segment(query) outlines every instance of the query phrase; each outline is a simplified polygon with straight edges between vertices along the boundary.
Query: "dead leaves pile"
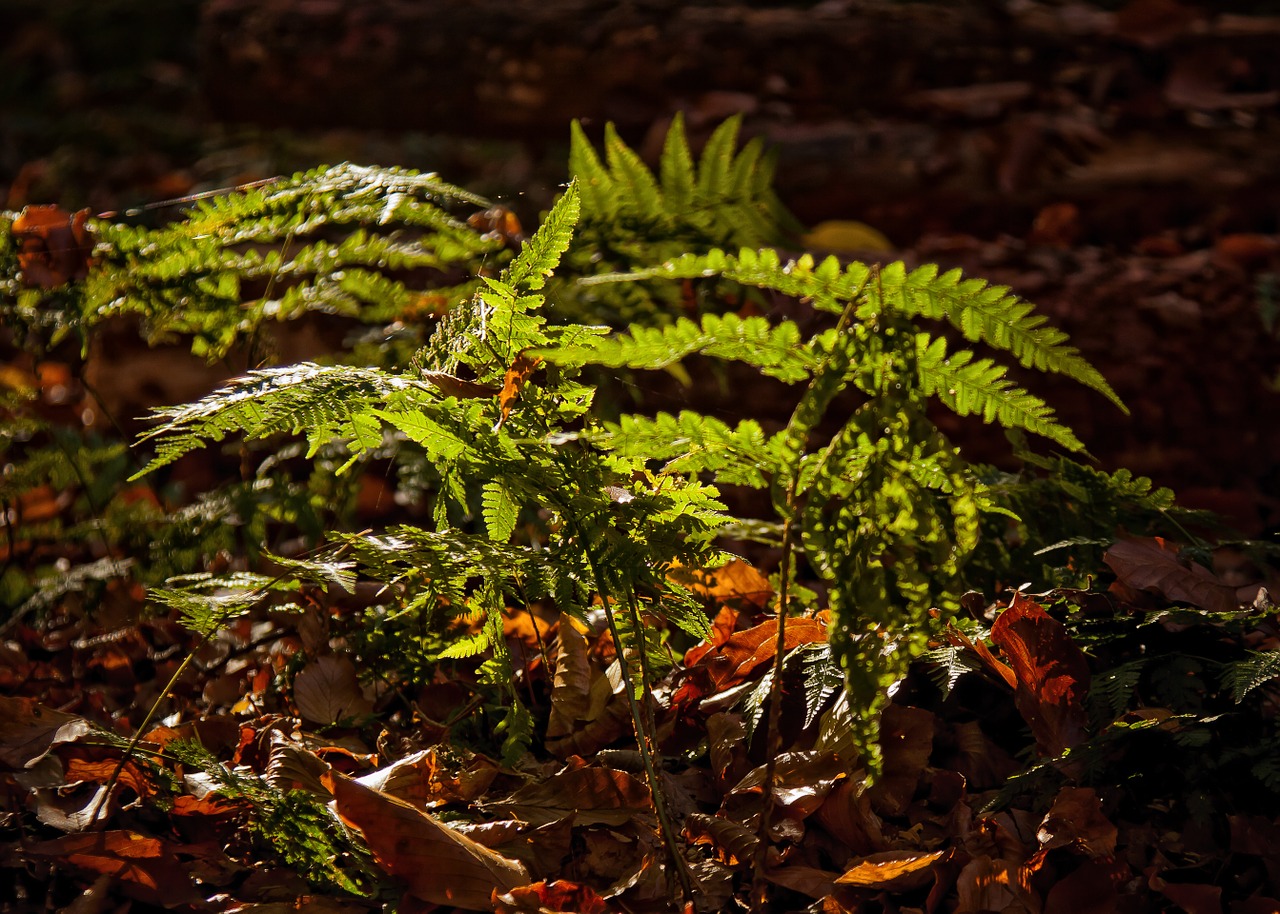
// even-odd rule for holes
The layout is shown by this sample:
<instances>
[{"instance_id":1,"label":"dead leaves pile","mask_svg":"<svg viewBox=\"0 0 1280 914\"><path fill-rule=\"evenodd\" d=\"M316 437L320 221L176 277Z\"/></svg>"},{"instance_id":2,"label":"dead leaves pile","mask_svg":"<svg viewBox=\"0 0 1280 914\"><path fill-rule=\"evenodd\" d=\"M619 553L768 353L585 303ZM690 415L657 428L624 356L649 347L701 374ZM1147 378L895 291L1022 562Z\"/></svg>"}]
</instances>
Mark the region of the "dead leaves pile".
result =
<instances>
[{"instance_id":1,"label":"dead leaves pile","mask_svg":"<svg viewBox=\"0 0 1280 914\"><path fill-rule=\"evenodd\" d=\"M190 644L190 636L170 621L128 622L123 611L90 617L68 605L41 620L10 625L0 661L0 775L5 797L0 829L0 896L15 899L6 910L136 911L362 912L395 902L399 911L665 911L680 893L662 843L609 640L567 616L512 610L505 630L539 724L533 753L514 769L458 744L428 710L467 695L467 681L375 683L361 675L362 660L342 650L342 609L316 593L308 616L245 619L207 647L129 756L123 747ZM802 682L788 672L783 750L775 762L769 845L760 855L765 742L746 699L772 665L777 623L767 613L769 582L744 562L683 578L715 620L710 639L685 651L650 705L664 746L661 788L680 832L682 862L697 889L692 910L730 910L747 901L760 859L771 911L916 911L961 914L1187 910L1247 914L1280 909L1280 801L1246 776L1229 777L1231 741L1274 736L1274 685L1266 682L1239 706L1201 670L1181 668L1197 707L1158 706L1159 682L1135 677L1125 707L1100 702L1103 682L1153 650L1243 657L1280 647L1280 626L1264 592L1238 592L1161 540L1117 543L1106 557L1117 577L1110 591L1014 595L989 607L990 629L948 630L951 656L966 668L946 694L924 665L903 682L882 721L885 774L872 784L841 737L839 694L806 707ZM303 796L330 819L334 856L320 861L356 892L306 878L261 828L262 796ZM829 618L791 619L786 644L800 652L827 644ZM222 778L180 760L179 739L198 743L230 773ZM1159 780L1196 752L1221 756L1181 782ZM1200 740L1212 722L1233 714L1248 719Z\"/></svg>"}]
</instances>

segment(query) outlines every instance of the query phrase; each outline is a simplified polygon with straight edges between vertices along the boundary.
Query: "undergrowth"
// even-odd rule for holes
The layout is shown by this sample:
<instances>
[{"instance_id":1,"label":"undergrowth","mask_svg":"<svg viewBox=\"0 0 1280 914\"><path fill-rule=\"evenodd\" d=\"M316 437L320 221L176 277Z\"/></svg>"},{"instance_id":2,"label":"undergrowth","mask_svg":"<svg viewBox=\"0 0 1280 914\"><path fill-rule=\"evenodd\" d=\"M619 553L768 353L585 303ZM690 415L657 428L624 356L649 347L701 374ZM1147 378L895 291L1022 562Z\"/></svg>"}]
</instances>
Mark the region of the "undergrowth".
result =
<instances>
[{"instance_id":1,"label":"undergrowth","mask_svg":"<svg viewBox=\"0 0 1280 914\"><path fill-rule=\"evenodd\" d=\"M653 715L672 659L709 635L711 621L678 575L772 549L778 648L775 672L751 700L772 741L778 731L788 623L831 611L832 647L801 656L811 720L843 690L839 724L870 774L879 768L878 717L893 689L961 616L966 590L1073 584L1119 530L1176 533L1173 495L1125 472L1092 468L1079 438L1010 369L1067 376L1124 410L1105 378L1033 306L1006 289L953 271L787 254L799 227L771 191L772 163L757 140L738 148L736 121L721 126L695 161L677 119L655 174L609 128L599 152L575 124L568 185L529 239L480 198L429 174L349 165L323 168L202 201L159 229L91 219L82 264L10 214L0 221L0 300L9 334L25 348L82 364L98 333L129 320L149 345L180 341L199 357L240 367L223 387L194 402L162 407L137 442L99 431L73 434L50 419L38 401L36 377L6 376L0 500L10 520L0 593L12 622L76 593L89 607L136 586L205 641L247 614L300 612L309 600L347 601L359 608L349 635L369 678L397 683L473 664L486 727L452 731L514 766L540 745L542 727L502 632L510 608L549 607L608 632L648 782L657 786L662 755ZM791 412L784 423L698 412L628 412L597 397L602 383L655 371L680 379L713 362L739 385L756 375L787 390ZM259 806L258 829L313 884L360 888L324 861L337 854L318 806L226 774L222 788ZM1025 470L1013 474L971 464L929 417L940 408L1006 429ZM275 324L339 319L347 338L323 358L272 365ZM396 493L395 523L366 525L360 491L374 479ZM227 481L184 492L181 467L203 449ZM1240 699L1276 671L1262 662L1232 666L1230 686ZM44 494L73 500L76 522L35 517ZM664 839L675 856L677 836L655 788ZM46 283L31 280L37 264L66 269ZM755 516L733 516L728 504L769 505ZM191 750L189 764L220 769Z\"/></svg>"}]
</instances>

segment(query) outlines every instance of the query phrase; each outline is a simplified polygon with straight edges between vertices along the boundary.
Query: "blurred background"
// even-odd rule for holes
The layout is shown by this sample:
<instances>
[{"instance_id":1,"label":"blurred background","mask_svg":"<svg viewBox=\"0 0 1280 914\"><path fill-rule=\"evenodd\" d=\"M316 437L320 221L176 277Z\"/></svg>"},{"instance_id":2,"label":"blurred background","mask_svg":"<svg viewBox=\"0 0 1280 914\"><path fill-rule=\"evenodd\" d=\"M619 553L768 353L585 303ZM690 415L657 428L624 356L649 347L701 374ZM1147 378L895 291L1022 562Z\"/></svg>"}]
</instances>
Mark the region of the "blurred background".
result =
<instances>
[{"instance_id":1,"label":"blurred background","mask_svg":"<svg viewBox=\"0 0 1280 914\"><path fill-rule=\"evenodd\" d=\"M1184 503L1219 510L1254 535L1280 524L1280 75L1280 2L966 0L950 3L826 0L818 3L549 0L473 0L465 3L398 0L5 0L0 5L0 201L8 211L39 202L106 214L343 160L424 169L502 202L533 226L566 177L569 122L578 118L597 140L608 120L652 163L673 113L684 111L694 146L727 116L742 115L744 137L763 136L778 153L777 191L804 224L819 228L807 243L843 253L956 266L1014 288L1066 330L1132 408L1129 417L1072 384L1035 383L1106 468L1128 467L1176 490ZM998 431L959 425L952 430L979 461L1008 450ZM140 219L172 218L176 205L151 208Z\"/></svg>"}]
</instances>

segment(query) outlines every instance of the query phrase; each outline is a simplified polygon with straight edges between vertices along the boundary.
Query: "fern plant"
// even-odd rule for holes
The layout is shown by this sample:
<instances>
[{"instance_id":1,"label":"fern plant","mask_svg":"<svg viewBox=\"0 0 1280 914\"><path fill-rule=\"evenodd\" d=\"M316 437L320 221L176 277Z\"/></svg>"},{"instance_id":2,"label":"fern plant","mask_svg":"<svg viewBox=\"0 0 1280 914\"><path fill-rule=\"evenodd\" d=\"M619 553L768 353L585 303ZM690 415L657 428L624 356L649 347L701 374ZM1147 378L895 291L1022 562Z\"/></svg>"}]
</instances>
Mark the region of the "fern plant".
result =
<instances>
[{"instance_id":1,"label":"fern plant","mask_svg":"<svg viewBox=\"0 0 1280 914\"><path fill-rule=\"evenodd\" d=\"M621 653L638 738L645 744L647 694L665 657L641 623L647 613L701 638L708 620L667 577L676 565L708 566L722 559L715 537L747 527L784 544L778 617L823 608L799 601L798 569L818 574L837 621L835 650L848 679L859 745L875 766L875 715L890 685L926 647L936 609L953 610L965 566L980 542L983 513L1006 511L999 493L966 463L927 417L929 403L1037 435L1070 452L1082 444L1043 400L1007 377L1010 364L1068 376L1120 404L1105 380L1032 307L1003 288L936 269L789 258L775 250L795 228L769 187L772 166L756 141L736 152L736 121L718 129L696 164L677 119L656 175L608 128L602 157L574 127L571 184L514 260L450 209L485 202L430 175L348 166L320 170L201 204L184 220L156 230L98 224L100 264L77 290L88 323L115 313L139 314L149 335L189 334L198 353L215 357L271 320L330 310L379 327L429 296L444 313L409 359L400 345L384 348L373 364L311 363L258 369L195 403L163 409L145 442L155 449L152 472L206 445L231 439L277 447L283 435L305 439L305 457L348 479L372 460L393 459L416 474L435 529L406 525L359 535L333 530L329 539L389 590L397 612L482 617L485 623L444 655L486 654L485 679L511 691L503 734L510 759L529 741L531 718L513 688L500 619L505 606L546 598L580 617L599 604ZM691 411L605 420L591 380L600 369L672 370L694 357L739 364L797 389L786 428L770 433L751 418L732 424ZM815 330L789 320L732 313L726 293L803 299L821 319ZM767 490L774 516L730 519L719 496L725 485ZM951 346L931 324L947 325L1006 360ZM286 520L316 532L326 524L313 499L311 515L295 504Z\"/></svg>"}]
</instances>

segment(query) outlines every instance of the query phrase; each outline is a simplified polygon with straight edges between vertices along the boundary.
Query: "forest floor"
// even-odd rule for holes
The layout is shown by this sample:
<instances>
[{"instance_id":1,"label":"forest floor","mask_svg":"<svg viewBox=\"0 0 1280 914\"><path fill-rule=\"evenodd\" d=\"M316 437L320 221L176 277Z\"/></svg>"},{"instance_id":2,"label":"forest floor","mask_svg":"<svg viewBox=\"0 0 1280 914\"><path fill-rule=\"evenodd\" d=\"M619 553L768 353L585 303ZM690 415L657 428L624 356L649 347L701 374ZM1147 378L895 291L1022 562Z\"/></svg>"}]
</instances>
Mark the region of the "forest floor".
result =
<instances>
[{"instance_id":1,"label":"forest floor","mask_svg":"<svg viewBox=\"0 0 1280 914\"><path fill-rule=\"evenodd\" d=\"M202 644L168 617L143 617L141 587L112 586L91 613L75 595L0 620L0 912L379 910L628 911L664 911L677 889L654 831L654 809L619 700L605 685L612 643L553 614L511 610L505 634L541 727L561 714L551 687L568 689L585 710L517 769L500 767L483 748L493 724L468 672L411 683L356 674L362 594L308 593L300 616L264 612ZM730 74L575 116L620 119L640 149L683 107L696 133L735 113L779 151L778 192L808 226L832 223L809 243L838 253L962 267L1034 300L1114 386L1130 414L1067 385L1035 384L1108 471L1127 467L1260 539L1280 529L1280 133L1277 17L1160 0L1122 4L1010 4L997 18L1020 36L1069 27L1066 51L1020 63L1014 47L938 65L926 44L900 49L909 71L869 101L841 105L796 76L762 86ZM921 669L903 683L883 721L886 776L869 789L824 739L832 697L788 707L773 846L761 860L750 820L764 761L742 705L773 659L768 581L746 563L697 587L717 628L712 639L681 654L661 700L667 801L680 818L699 910L729 910L761 873L775 911L1280 911L1280 774L1258 753L1274 739L1277 691L1255 654L1280 648L1280 624L1262 592L1275 573L1237 549L1219 549L1214 570L1178 562L1169 545L1149 538L1097 569L1111 589L981 597L973 613L1006 620L987 644L945 644L974 672L949 693ZM10 211L41 202L109 214L161 202L132 219L165 219L185 196L336 160L412 165L507 203L531 226L563 181L568 122L525 135L478 117L483 135L313 121L275 130L267 86L287 85L286 52L312 32L263 31L261 67L216 57L221 35L263 26L234 2L182 3L158 17L124 5L114 18L88 4L64 16L24 2L0 12L0 197ZM208 366L175 348L149 349L126 335L91 355L99 428L200 396L244 366ZM58 356L41 364L5 341L0 381L32 379L46 419L83 431L87 395ZM1005 440L977 422L947 428L975 462L1007 460ZM555 97L536 71L492 64L510 98ZM77 495L76 487L28 493L26 520L55 518ZM328 800L373 849L364 859L326 832ZM216 786L177 741L195 739L233 775ZM258 5L278 20L343 6L294 1ZM366 22L323 20L361 49L361 27L389 42L372 13ZM827 644L825 624L807 619L793 646ZM194 651L160 722L147 713ZM4 572L24 567L8 522ZM229 96L258 101L256 118L225 110ZM127 761L119 743L142 730L144 751ZM365 519L386 520L374 480ZM727 410L733 398L711 390L698 402ZM553 681L548 668L578 670L573 682ZM361 109L350 84L339 108ZM141 485L122 497L155 498Z\"/></svg>"}]
</instances>

